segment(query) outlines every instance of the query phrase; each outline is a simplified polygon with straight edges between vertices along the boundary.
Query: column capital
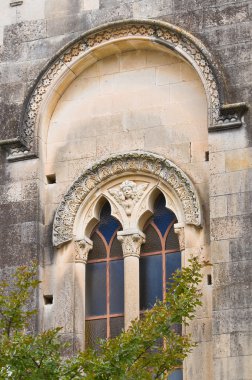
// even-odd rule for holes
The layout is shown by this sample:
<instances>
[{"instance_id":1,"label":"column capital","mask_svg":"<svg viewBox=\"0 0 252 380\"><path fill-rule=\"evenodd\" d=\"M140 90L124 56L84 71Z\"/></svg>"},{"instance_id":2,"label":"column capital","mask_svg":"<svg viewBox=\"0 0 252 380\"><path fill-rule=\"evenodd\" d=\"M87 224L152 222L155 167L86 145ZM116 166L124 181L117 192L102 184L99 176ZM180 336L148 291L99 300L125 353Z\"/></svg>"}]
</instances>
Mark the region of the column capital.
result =
<instances>
[{"instance_id":1,"label":"column capital","mask_svg":"<svg viewBox=\"0 0 252 380\"><path fill-rule=\"evenodd\" d=\"M117 234L117 239L121 242L123 251L123 255L124 259L125 257L134 256L139 258L140 256L140 250L141 246L145 241L145 235L142 231L134 229L128 229L130 230L119 231Z\"/></svg>"},{"instance_id":2,"label":"column capital","mask_svg":"<svg viewBox=\"0 0 252 380\"><path fill-rule=\"evenodd\" d=\"M75 248L75 262L79 262L85 264L87 263L88 255L89 251L93 248L93 243L89 238L85 237L84 238L75 240L74 242Z\"/></svg>"},{"instance_id":3,"label":"column capital","mask_svg":"<svg viewBox=\"0 0 252 380\"><path fill-rule=\"evenodd\" d=\"M180 248L180 252L181 251L185 250L185 239L184 224L180 223L176 223L175 225L174 223L174 231L178 236L179 244Z\"/></svg>"}]
</instances>

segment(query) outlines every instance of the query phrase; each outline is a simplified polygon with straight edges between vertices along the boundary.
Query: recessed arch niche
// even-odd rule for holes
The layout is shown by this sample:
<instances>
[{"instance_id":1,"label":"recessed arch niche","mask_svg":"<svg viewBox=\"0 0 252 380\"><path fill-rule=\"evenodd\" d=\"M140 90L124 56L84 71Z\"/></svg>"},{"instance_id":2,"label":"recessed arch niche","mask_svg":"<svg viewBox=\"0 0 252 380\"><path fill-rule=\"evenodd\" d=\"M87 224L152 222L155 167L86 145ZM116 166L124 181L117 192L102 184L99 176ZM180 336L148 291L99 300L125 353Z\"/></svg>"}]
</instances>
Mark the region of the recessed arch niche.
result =
<instances>
[{"instance_id":1,"label":"recessed arch niche","mask_svg":"<svg viewBox=\"0 0 252 380\"><path fill-rule=\"evenodd\" d=\"M48 122L58 101L69 85L84 70L95 62L107 56L130 50L149 48L155 50L172 51L191 65L198 74L204 86L208 104L208 125L210 129L218 122L221 115L221 104L227 103L227 94L222 73L213 57L206 47L197 39L183 30L165 22L146 20L127 20L105 25L87 32L64 48L49 62L41 73L26 99L20 124L20 140L23 145L23 148L11 147L9 159L19 159L33 156L38 153L39 144L45 137L47 133L45 126ZM233 117L233 122L237 121L237 117ZM235 113L229 109L228 113ZM226 122L231 121L227 118Z\"/></svg>"}]
</instances>

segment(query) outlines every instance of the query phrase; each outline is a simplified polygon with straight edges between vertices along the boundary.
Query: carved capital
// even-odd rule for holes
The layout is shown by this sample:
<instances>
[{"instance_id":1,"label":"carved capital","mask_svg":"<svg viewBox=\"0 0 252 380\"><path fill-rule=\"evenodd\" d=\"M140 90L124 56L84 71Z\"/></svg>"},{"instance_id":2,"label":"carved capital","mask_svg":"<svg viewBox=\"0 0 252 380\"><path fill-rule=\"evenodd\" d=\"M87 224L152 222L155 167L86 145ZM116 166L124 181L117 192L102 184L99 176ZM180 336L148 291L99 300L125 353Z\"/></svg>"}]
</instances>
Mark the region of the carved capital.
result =
<instances>
[{"instance_id":1,"label":"carved capital","mask_svg":"<svg viewBox=\"0 0 252 380\"><path fill-rule=\"evenodd\" d=\"M135 230L137 231L119 231L117 234L117 239L121 242L123 251L123 255L125 259L125 257L134 256L139 258L140 256L140 250L141 246L145 241L145 234L144 234L140 231Z\"/></svg>"},{"instance_id":2,"label":"carved capital","mask_svg":"<svg viewBox=\"0 0 252 380\"><path fill-rule=\"evenodd\" d=\"M87 262L88 256L89 251L93 248L93 243L89 238L85 237L85 238L79 240L75 240L74 242L75 246L75 262L80 262L84 264L88 263Z\"/></svg>"},{"instance_id":3,"label":"carved capital","mask_svg":"<svg viewBox=\"0 0 252 380\"><path fill-rule=\"evenodd\" d=\"M178 235L180 250L181 251L185 250L185 239L184 226L182 224L178 223L174 225L174 232Z\"/></svg>"}]
</instances>

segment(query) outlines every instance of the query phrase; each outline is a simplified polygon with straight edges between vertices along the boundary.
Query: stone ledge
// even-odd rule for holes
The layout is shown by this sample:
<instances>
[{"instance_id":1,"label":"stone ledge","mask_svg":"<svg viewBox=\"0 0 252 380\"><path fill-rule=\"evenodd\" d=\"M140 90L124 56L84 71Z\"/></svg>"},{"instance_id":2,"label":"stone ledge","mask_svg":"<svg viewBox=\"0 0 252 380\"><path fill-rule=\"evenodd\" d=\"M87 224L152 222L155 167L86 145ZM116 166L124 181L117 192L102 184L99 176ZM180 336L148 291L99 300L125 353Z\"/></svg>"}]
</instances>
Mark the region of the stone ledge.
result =
<instances>
[{"instance_id":1,"label":"stone ledge","mask_svg":"<svg viewBox=\"0 0 252 380\"><path fill-rule=\"evenodd\" d=\"M242 119L244 114L248 111L249 107L246 103L240 102L242 103L228 104L222 105L220 108L220 114L216 122L213 126L209 127L209 132L214 131L220 131L230 129L239 128L243 125L243 121Z\"/></svg>"}]
</instances>

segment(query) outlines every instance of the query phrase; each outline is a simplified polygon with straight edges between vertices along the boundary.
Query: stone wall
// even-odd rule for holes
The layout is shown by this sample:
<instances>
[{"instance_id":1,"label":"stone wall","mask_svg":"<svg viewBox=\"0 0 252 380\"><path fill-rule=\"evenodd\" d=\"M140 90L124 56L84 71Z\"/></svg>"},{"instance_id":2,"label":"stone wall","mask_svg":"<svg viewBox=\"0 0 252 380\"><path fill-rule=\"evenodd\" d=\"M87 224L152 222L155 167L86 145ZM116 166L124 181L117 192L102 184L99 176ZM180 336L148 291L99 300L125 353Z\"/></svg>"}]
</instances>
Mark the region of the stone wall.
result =
<instances>
[{"instance_id":1,"label":"stone wall","mask_svg":"<svg viewBox=\"0 0 252 380\"><path fill-rule=\"evenodd\" d=\"M83 146L78 153L78 146L72 145L70 155L64 145L69 138L67 134L57 134L57 121L64 131L64 115L62 105L73 100L78 94L79 84L85 82L91 92L96 91L93 80L89 84L84 72L63 95L51 120L48 137L47 158L15 162L7 162L4 147L0 153L0 227L1 245L0 266L4 275L10 275L15 266L29 262L31 258L39 258L42 266L53 262L53 252L51 243L52 217L56 206L70 183L84 166L101 155L115 150L126 149L133 140L134 148L143 147L150 150L156 150L177 162L196 184L206 182L208 164L205 160L205 152L209 150L210 190L210 220L206 220L206 224L210 223L211 257L213 265L213 296L207 295L211 300L213 315L212 332L205 329L204 324L193 327L196 335L206 331L202 340L214 339L213 356L214 380L249 380L251 376L251 237L252 160L251 145L252 138L251 111L245 115L245 125L240 129L209 133L207 146L207 135L193 142L188 150L191 138L180 144L179 150L173 150L169 139L179 139L184 132L180 129L179 136L169 135L159 122L164 113L154 110L151 117L145 118L145 112L129 113L123 117L110 116L99 124L101 129L108 124L118 134L118 124L125 135L124 140L109 138L100 132L100 146L91 142L99 140L99 136L89 136L85 152L91 152L87 158L83 157ZM252 1L189 0L185 1L155 0L124 1L114 0L24 0L17 6L10 6L11 0L2 0L0 7L0 140L4 141L16 138L26 95L42 69L55 54L69 42L94 27L118 20L134 18L149 18L166 21L182 28L200 39L210 50L225 74L230 103L241 102L251 103L252 60L251 53L251 23ZM144 57L153 54L141 52L125 53L120 57L118 74L127 76L125 84L133 80L130 76L134 70L141 71ZM155 82L161 95L162 88L171 83L174 76L182 80L183 87L187 81L180 76L187 65L183 62L171 62L176 72L167 70L159 62L154 66L162 83ZM211 351L196 351L199 359L193 370L188 372L189 379L201 379L200 364L211 361ZM103 90L109 91L110 86L114 85L109 72L102 75ZM47 182L46 175L56 172L57 185L52 185L46 194ZM71 138L71 144L78 144L80 136L76 119L76 138ZM199 191L204 195L208 194L208 184ZM115 69L117 58L107 58ZM208 200L204 203L205 215L208 215ZM144 133L138 123L148 125ZM185 87L180 94L187 96ZM76 116L70 113L67 117L71 119ZM190 138L190 129L186 129L186 133ZM183 118L185 114L178 112L179 117ZM105 107L104 99L99 105ZM152 70L150 65L143 70ZM134 62L138 66L129 68ZM182 110L191 109L185 105ZM195 91L201 91L199 85ZM131 129L128 135L125 129ZM138 71L137 78L142 78ZM151 74L146 78L151 81Z\"/></svg>"}]
</instances>

